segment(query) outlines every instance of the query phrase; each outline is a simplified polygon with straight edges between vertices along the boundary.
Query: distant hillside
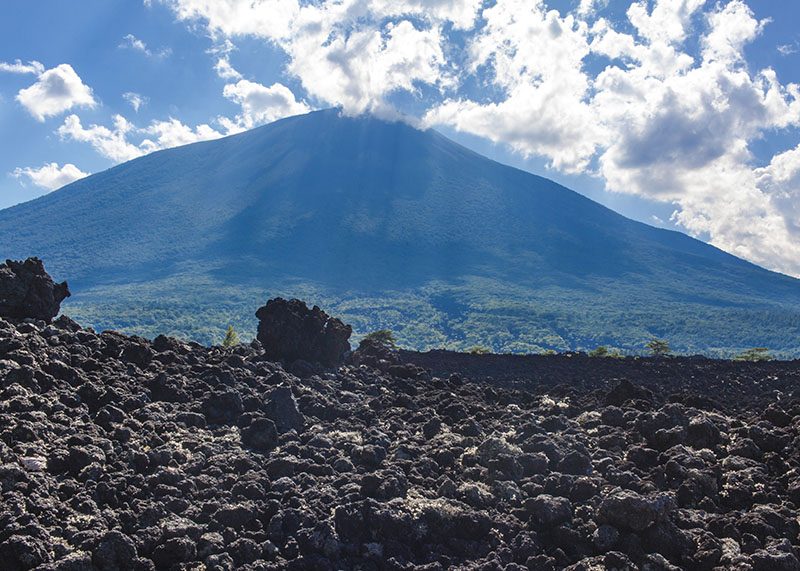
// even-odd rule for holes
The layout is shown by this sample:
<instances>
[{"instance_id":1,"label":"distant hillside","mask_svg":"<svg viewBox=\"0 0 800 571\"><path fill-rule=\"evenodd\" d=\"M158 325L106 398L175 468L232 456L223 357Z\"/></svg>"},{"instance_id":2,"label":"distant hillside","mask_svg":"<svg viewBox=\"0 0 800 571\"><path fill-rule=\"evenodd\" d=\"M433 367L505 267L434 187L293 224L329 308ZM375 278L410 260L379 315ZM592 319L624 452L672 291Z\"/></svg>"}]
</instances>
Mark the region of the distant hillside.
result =
<instances>
[{"instance_id":1,"label":"distant hillside","mask_svg":"<svg viewBox=\"0 0 800 571\"><path fill-rule=\"evenodd\" d=\"M800 281L752 265L680 233L657 229L630 220L552 181L490 161L436 133L369 118L344 118L329 110L286 119L236 136L155 153L92 176L36 200L0 212L0 255L17 259L37 254L56 278L69 280L74 295L64 309L87 324L148 335L167 331L206 342L220 339L229 321L251 335L255 329L254 309L270 296L292 295L322 304L354 325L358 333L385 327L395 330L403 344L417 348L488 346L499 352L584 349L603 344L636 352L652 336L666 337L677 351L725 354L753 346L765 346L782 355L800 355Z\"/></svg>"}]
</instances>

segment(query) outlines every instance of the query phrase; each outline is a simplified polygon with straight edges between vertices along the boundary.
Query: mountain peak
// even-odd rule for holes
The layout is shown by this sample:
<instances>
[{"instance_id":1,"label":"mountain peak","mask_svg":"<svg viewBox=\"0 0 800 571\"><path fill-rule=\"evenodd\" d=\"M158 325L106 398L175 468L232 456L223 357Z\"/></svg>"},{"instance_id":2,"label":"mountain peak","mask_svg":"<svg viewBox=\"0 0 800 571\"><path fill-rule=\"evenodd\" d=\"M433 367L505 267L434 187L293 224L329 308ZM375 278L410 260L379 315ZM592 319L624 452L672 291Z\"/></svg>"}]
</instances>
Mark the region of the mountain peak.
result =
<instances>
[{"instance_id":1,"label":"mountain peak","mask_svg":"<svg viewBox=\"0 0 800 571\"><path fill-rule=\"evenodd\" d=\"M142 333L150 331L130 311L145 304L174 316L176 331L205 341L212 318L242 320L263 293L323 300L363 329L390 327L422 348L448 342L458 346L490 341L496 351L533 351L544 348L577 348L600 341L622 347L640 346L648 335L669 333L675 348L765 346L793 351L788 331L797 331L798 281L763 270L682 234L660 230L627 219L554 182L489 160L431 130L421 131L405 123L367 116L349 117L334 108L289 118L234 136L158 152L85 178L40 199L0 212L0 239L5 257L22 258L35 255L45 259L55 275L70 279L75 295L66 306L89 323L102 305L107 326ZM232 318L219 316L220 307L234 307ZM745 327L730 331L733 322L753 325ZM705 319L702 333L692 320ZM188 294L194 303L180 310Z\"/></svg>"}]
</instances>

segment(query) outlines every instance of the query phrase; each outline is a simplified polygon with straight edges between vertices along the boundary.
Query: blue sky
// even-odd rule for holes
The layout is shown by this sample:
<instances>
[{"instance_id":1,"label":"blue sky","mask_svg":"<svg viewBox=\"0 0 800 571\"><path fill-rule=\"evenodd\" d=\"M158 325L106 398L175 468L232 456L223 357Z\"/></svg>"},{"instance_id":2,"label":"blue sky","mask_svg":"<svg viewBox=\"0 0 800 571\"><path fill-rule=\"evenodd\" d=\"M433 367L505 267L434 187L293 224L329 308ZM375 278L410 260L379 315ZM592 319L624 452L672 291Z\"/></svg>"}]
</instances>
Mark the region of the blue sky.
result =
<instances>
[{"instance_id":1,"label":"blue sky","mask_svg":"<svg viewBox=\"0 0 800 571\"><path fill-rule=\"evenodd\" d=\"M765 0L550 0L345 0L310 3L293 0L83 0L76 2L41 0L7 5L0 30L0 209L34 198L80 176L99 171L152 150L233 133L307 110L339 105L349 115L367 112L389 117L401 116L433 128L494 159L550 177L632 218L686 232L769 268L800 275L800 103L796 100L800 78L800 3Z\"/></svg>"}]
</instances>

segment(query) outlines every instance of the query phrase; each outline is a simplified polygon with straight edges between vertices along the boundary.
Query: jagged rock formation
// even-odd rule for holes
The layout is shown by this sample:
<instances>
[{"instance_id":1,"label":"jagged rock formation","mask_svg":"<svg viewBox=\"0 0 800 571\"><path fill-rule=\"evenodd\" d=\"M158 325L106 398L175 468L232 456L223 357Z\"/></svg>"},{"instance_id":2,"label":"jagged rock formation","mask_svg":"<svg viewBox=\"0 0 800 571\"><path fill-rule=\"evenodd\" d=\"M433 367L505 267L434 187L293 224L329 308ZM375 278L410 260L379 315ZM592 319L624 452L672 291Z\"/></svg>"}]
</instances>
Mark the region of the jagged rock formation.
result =
<instances>
[{"instance_id":1,"label":"jagged rock formation","mask_svg":"<svg viewBox=\"0 0 800 571\"><path fill-rule=\"evenodd\" d=\"M23 261L6 260L5 264L0 264L0 317L18 319L32 318L49 322L59 313L61 302L70 295L66 281L56 285L46 271L42 261L34 256Z\"/></svg>"},{"instance_id":2,"label":"jagged rock formation","mask_svg":"<svg viewBox=\"0 0 800 571\"><path fill-rule=\"evenodd\" d=\"M382 368L352 364L299 379L265 356L258 344L208 348L161 336L152 342L111 332L97 334L63 318L51 323L0 320L0 562L9 571L244 569L248 570L425 569L642 569L797 569L800 450L799 364L734 364L686 359L659 360L652 365L673 380L625 383L595 375L607 360L550 357L552 376L529 364L516 390L472 381L455 372L445 376L407 375L420 367L378 359ZM468 357L504 367L514 359L489 355ZM561 385L566 371L583 381ZM714 401L697 392L704 382Z\"/></svg>"},{"instance_id":3,"label":"jagged rock formation","mask_svg":"<svg viewBox=\"0 0 800 571\"><path fill-rule=\"evenodd\" d=\"M257 337L263 346L268 358L289 363L299 360L315 363L328 367L333 367L341 363L345 355L351 349L348 341L353 329L338 319L331 317L315 305L311 310L303 301L295 299L287 300L277 298L268 301L266 305L258 309L256 316L259 320Z\"/></svg>"}]
</instances>

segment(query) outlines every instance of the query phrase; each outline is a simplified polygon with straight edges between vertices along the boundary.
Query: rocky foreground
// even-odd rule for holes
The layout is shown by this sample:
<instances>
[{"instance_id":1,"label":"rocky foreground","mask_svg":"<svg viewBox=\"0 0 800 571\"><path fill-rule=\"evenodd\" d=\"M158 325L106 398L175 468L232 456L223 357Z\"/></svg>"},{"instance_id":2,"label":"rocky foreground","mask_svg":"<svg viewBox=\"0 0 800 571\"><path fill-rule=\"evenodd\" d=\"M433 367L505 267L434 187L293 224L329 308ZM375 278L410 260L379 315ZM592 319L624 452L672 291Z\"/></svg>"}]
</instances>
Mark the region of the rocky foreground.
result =
<instances>
[{"instance_id":1,"label":"rocky foreground","mask_svg":"<svg viewBox=\"0 0 800 571\"><path fill-rule=\"evenodd\" d=\"M267 350L258 342L229 349L209 348L161 336L152 341L82 328L70 320L0 318L0 569L15 570L443 569L725 569L798 570L800 486L800 364L740 364L688 359L620 361L558 357L521 367L517 360L495 356L456 358L438 355L448 369L436 370L434 354L403 358L377 345L365 344L338 367L325 369L301 359L284 365L276 361L275 346L288 353L308 344L321 358L339 355L350 329L298 303L281 302L262 308L260 334L278 322L287 334ZM453 368L469 371L513 371L514 384L471 380ZM315 334L329 337L306 343L297 342Z\"/></svg>"}]
</instances>

